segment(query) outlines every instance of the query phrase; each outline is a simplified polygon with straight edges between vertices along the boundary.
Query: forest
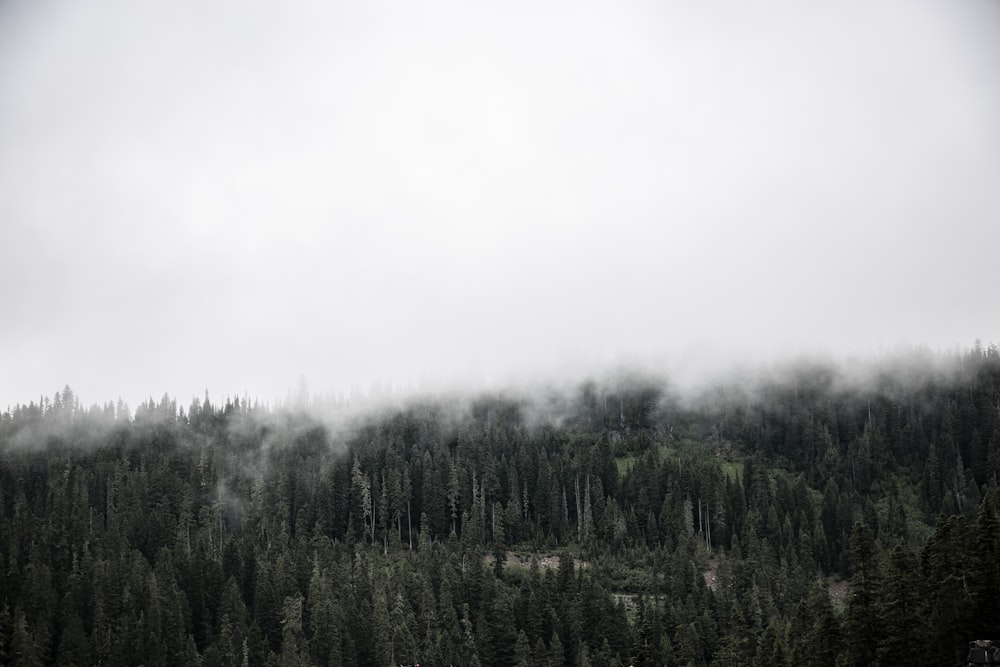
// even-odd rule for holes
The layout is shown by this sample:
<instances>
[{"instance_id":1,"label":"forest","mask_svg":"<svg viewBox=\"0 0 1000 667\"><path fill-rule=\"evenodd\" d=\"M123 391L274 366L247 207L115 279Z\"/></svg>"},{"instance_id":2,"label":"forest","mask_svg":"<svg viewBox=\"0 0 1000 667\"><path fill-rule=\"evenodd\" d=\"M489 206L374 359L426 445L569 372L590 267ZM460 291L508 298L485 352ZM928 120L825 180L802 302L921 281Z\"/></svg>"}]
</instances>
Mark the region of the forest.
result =
<instances>
[{"instance_id":1,"label":"forest","mask_svg":"<svg viewBox=\"0 0 1000 667\"><path fill-rule=\"evenodd\" d=\"M562 388L411 397L361 409L344 401L305 400L271 408L245 398L195 399L186 408L168 395L131 408L120 401L86 407L70 388L0 413L0 665L423 665L549 667L688 665L766 666L963 665L970 640L1000 636L1000 352L978 346L945 354L920 351L852 364L801 361L735 374L694 391L639 372L614 374Z\"/></svg>"}]
</instances>

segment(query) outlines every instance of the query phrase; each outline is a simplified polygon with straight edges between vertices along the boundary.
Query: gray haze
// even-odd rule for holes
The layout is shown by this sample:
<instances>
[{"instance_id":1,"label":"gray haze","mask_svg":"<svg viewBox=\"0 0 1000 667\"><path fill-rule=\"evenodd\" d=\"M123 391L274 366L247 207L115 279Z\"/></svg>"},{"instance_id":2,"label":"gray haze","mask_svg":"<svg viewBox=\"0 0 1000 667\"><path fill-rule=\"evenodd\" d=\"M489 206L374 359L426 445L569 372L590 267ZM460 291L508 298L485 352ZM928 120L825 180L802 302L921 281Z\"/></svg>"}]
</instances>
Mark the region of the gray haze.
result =
<instances>
[{"instance_id":1,"label":"gray haze","mask_svg":"<svg viewBox=\"0 0 1000 667\"><path fill-rule=\"evenodd\" d=\"M85 403L171 394L183 405L192 395L279 397L307 382L312 392L337 392L381 381L402 389L578 373L622 362L678 369L691 375L724 362L813 353L848 355L921 344L937 349L1000 338L1000 7L995 0L624 2L327 2L6 0L0 14L0 409L72 386Z\"/></svg>"}]
</instances>

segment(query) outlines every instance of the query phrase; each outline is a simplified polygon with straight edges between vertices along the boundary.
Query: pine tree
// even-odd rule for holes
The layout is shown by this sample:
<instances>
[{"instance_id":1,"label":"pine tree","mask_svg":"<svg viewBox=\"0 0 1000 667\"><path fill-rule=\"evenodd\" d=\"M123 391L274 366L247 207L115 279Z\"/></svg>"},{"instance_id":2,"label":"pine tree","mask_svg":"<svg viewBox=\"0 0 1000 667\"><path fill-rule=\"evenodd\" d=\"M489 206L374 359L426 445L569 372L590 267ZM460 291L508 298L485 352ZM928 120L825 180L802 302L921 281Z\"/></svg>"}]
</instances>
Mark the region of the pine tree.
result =
<instances>
[{"instance_id":1,"label":"pine tree","mask_svg":"<svg viewBox=\"0 0 1000 667\"><path fill-rule=\"evenodd\" d=\"M885 633L878 645L877 654L882 664L889 664L895 661L897 656L904 655L914 647L920 645L925 634L924 620L925 616L921 607L919 558L904 545L898 545L887 554L885 565L885 576L881 586L878 608L879 624Z\"/></svg>"},{"instance_id":2,"label":"pine tree","mask_svg":"<svg viewBox=\"0 0 1000 667\"><path fill-rule=\"evenodd\" d=\"M302 611L303 597L300 593L292 597L285 597L282 607L282 638L280 658L280 667L296 667L308 665L308 659L302 652L303 642Z\"/></svg>"},{"instance_id":3,"label":"pine tree","mask_svg":"<svg viewBox=\"0 0 1000 667\"><path fill-rule=\"evenodd\" d=\"M566 663L563 645L558 633L554 631L549 643L549 663L550 667L565 667Z\"/></svg>"},{"instance_id":4,"label":"pine tree","mask_svg":"<svg viewBox=\"0 0 1000 667\"><path fill-rule=\"evenodd\" d=\"M970 560L969 588L973 610L972 616L973 628L977 637L1000 637L1000 565L1000 490L994 489L984 495L973 531Z\"/></svg>"},{"instance_id":5,"label":"pine tree","mask_svg":"<svg viewBox=\"0 0 1000 667\"><path fill-rule=\"evenodd\" d=\"M761 636L757 646L753 662L753 667L770 667L776 651L783 655L783 649L779 649L779 634L778 630L774 624L769 624Z\"/></svg>"},{"instance_id":6,"label":"pine tree","mask_svg":"<svg viewBox=\"0 0 1000 667\"><path fill-rule=\"evenodd\" d=\"M679 665L698 667L705 664L703 651L701 645L701 640L697 626L693 623L688 623L680 626L673 641L674 647L674 656Z\"/></svg>"},{"instance_id":7,"label":"pine tree","mask_svg":"<svg viewBox=\"0 0 1000 667\"><path fill-rule=\"evenodd\" d=\"M526 634L523 629L518 632L516 643L514 647L514 663L515 667L533 667L534 663L531 647Z\"/></svg>"},{"instance_id":8,"label":"pine tree","mask_svg":"<svg viewBox=\"0 0 1000 667\"><path fill-rule=\"evenodd\" d=\"M27 620L22 609L18 606L15 610L11 643L11 653L14 664L26 667L41 667L44 663L39 654L39 649L29 629Z\"/></svg>"},{"instance_id":9,"label":"pine tree","mask_svg":"<svg viewBox=\"0 0 1000 667\"><path fill-rule=\"evenodd\" d=\"M858 520L854 526L850 540L851 562L853 573L850 584L850 596L848 600L845 618L845 633L849 664L864 667L875 664L878 645L881 639L880 621L877 607L881 581L876 543L867 524Z\"/></svg>"},{"instance_id":10,"label":"pine tree","mask_svg":"<svg viewBox=\"0 0 1000 667\"><path fill-rule=\"evenodd\" d=\"M494 503L492 507L493 526L492 541L493 570L495 576L499 579L503 578L504 568L507 556L507 547L503 517L504 513L499 503Z\"/></svg>"},{"instance_id":11,"label":"pine tree","mask_svg":"<svg viewBox=\"0 0 1000 667\"><path fill-rule=\"evenodd\" d=\"M954 516L941 520L921 553L922 595L925 602L925 626L928 630L924 634L925 653L929 659L939 664L960 662L966 655L969 627L975 627L973 603L969 587L970 561L974 543L969 524L964 517Z\"/></svg>"}]
</instances>

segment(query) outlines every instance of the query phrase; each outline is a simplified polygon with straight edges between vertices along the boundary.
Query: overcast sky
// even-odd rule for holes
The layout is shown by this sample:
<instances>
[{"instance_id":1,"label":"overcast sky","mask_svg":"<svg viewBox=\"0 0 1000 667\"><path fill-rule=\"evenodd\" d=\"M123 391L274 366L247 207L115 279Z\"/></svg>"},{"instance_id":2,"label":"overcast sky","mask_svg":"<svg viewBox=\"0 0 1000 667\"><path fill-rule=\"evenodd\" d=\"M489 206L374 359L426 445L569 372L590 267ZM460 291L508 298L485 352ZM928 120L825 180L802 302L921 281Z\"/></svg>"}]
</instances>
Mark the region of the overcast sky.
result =
<instances>
[{"instance_id":1,"label":"overcast sky","mask_svg":"<svg viewBox=\"0 0 1000 667\"><path fill-rule=\"evenodd\" d=\"M194 395L280 397L304 379L315 393L382 381L407 386L564 373L616 363L676 364L821 351L843 356L920 343L939 349L1000 340L1000 7L995 0L705 1L430 2L5 0L0 12L0 409L72 386L85 403L171 394L186 405Z\"/></svg>"}]
</instances>

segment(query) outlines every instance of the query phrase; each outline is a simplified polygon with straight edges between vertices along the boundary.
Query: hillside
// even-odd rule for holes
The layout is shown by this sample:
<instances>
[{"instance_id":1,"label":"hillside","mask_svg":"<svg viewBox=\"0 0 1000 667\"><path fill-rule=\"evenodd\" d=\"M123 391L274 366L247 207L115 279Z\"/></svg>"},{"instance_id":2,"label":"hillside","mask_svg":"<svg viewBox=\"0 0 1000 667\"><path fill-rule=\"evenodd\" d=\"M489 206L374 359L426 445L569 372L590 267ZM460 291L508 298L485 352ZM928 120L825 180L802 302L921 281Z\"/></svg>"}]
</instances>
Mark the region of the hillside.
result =
<instances>
[{"instance_id":1,"label":"hillside","mask_svg":"<svg viewBox=\"0 0 1000 667\"><path fill-rule=\"evenodd\" d=\"M994 346L949 356L925 355L850 368L808 362L744 375L692 394L639 374L591 381L566 391L547 390L427 397L363 412L312 404L274 411L233 399L214 406L207 397L181 409L170 396L129 409L122 404L84 407L70 389L0 414L0 664L421 665L886 665L902 653L915 665L961 664L970 639L1000 635L1000 356Z\"/></svg>"}]
</instances>

